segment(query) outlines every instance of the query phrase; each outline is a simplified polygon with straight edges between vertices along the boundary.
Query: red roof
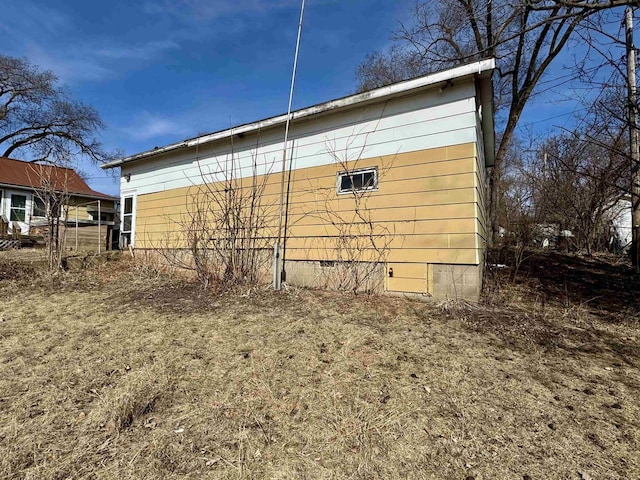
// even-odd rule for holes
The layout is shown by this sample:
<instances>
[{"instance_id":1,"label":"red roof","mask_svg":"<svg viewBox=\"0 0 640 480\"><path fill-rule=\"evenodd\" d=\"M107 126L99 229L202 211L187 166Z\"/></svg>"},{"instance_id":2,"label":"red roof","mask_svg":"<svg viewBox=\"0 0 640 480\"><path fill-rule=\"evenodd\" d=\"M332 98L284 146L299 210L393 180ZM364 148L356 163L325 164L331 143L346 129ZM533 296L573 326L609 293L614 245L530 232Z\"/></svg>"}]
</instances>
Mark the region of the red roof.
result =
<instances>
[{"instance_id":1,"label":"red roof","mask_svg":"<svg viewBox=\"0 0 640 480\"><path fill-rule=\"evenodd\" d=\"M75 170L63 167L33 163L12 159L4 157L0 157L0 184L31 188L35 189L46 188L52 188L56 191L62 192L66 192L92 198L115 200L119 200L118 198L92 190L82 178L78 174Z\"/></svg>"}]
</instances>

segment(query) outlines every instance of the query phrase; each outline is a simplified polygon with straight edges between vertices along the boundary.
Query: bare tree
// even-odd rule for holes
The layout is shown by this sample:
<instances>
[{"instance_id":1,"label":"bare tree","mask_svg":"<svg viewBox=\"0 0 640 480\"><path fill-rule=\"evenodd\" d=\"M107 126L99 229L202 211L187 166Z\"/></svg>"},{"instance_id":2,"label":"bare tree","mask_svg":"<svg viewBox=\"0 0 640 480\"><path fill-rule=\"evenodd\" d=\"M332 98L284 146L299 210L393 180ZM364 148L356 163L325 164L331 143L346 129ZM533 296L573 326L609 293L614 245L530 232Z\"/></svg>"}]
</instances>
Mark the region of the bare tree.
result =
<instances>
[{"instance_id":1,"label":"bare tree","mask_svg":"<svg viewBox=\"0 0 640 480\"><path fill-rule=\"evenodd\" d=\"M26 60L0 55L0 155L8 157L18 154L35 161L42 160L63 164L69 153L84 155L97 162L101 162L114 158L117 154L105 151L97 138L97 134L104 126L97 112L91 107L72 99L67 91L57 85L58 78L50 71L43 71Z\"/></svg>"},{"instance_id":2,"label":"bare tree","mask_svg":"<svg viewBox=\"0 0 640 480\"><path fill-rule=\"evenodd\" d=\"M67 229L69 201L70 197L68 186L70 169L52 165L46 165L34 163L30 165L29 174L31 178L31 183L36 186L32 197L31 226L36 230L41 229L46 242L48 263L49 270L57 270L62 268L63 264L65 244L65 238ZM34 225L33 216L42 217L46 220L46 225Z\"/></svg>"},{"instance_id":3,"label":"bare tree","mask_svg":"<svg viewBox=\"0 0 640 480\"><path fill-rule=\"evenodd\" d=\"M538 207L543 217L555 220L575 233L577 244L589 254L594 250L605 250L610 236L607 213L613 209L624 195L628 178L626 157L615 153L615 143L610 148L595 145L574 135L564 135L547 140L542 147L542 159L535 163L540 166L537 185ZM612 138L612 142L621 143L623 138Z\"/></svg>"},{"instance_id":4,"label":"bare tree","mask_svg":"<svg viewBox=\"0 0 640 480\"><path fill-rule=\"evenodd\" d=\"M435 2L418 1L413 9L411 23L402 25L392 36L397 46L386 52L372 54L356 69L360 90L377 87L415 73L426 73L484 58L496 57L497 71L495 96L497 109L502 126L494 165L489 178L489 215L493 236L498 230L499 184L508 150L524 108L535 93L573 78L576 72L570 72L565 78L544 80L544 76L555 59L575 37L574 33L588 20L614 8L637 4L637 0L600 0L584 1L562 0L520 0L516 1L496 0L439 0ZM390 75L387 71L400 71L396 77Z\"/></svg>"},{"instance_id":5,"label":"bare tree","mask_svg":"<svg viewBox=\"0 0 640 480\"><path fill-rule=\"evenodd\" d=\"M620 150L625 136L619 131L597 130L598 118L590 118L587 123L574 130L525 145L520 141L517 150L519 155L512 152L502 180L505 192L501 214L501 223L507 228L502 243L515 247L516 259L528 248L539 246L542 240L551 236L558 238L562 232L572 231L574 245L587 253L605 250L611 245L613 212L620 206L619 201L628 191L628 181L627 156Z\"/></svg>"},{"instance_id":6,"label":"bare tree","mask_svg":"<svg viewBox=\"0 0 640 480\"><path fill-rule=\"evenodd\" d=\"M65 180L65 187L61 190L54 189L47 181L43 182L42 188L38 190L38 196L41 198L46 209L46 217L48 225L46 240L48 251L48 262L50 270L56 270L62 268L64 253L65 239L67 231L68 219L68 207L69 193L66 187L66 177Z\"/></svg>"}]
</instances>

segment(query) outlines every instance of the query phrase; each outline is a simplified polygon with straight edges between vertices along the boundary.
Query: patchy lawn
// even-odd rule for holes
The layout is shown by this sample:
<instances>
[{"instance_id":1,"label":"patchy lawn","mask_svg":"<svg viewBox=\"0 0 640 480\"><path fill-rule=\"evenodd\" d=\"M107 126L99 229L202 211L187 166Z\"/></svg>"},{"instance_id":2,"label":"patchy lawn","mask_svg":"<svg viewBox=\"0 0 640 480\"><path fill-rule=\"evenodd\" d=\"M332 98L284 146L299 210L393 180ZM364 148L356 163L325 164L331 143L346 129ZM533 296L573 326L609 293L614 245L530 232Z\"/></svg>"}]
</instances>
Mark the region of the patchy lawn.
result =
<instances>
[{"instance_id":1,"label":"patchy lawn","mask_svg":"<svg viewBox=\"0 0 640 480\"><path fill-rule=\"evenodd\" d=\"M611 289L611 302L627 301L613 312L605 298L592 302L572 264L561 296L530 268L520 285L494 289L488 305L477 306L453 303L429 304L404 299L359 297L304 290L209 298L188 282L165 278L120 262L79 274L66 274L58 278L24 275L11 263L0 285L0 477L37 479L98 478L154 478L465 479L640 479L640 327L635 295ZM586 276L610 263L582 270ZM626 286L637 293L638 281ZM536 258L538 264L558 257Z\"/></svg>"}]
</instances>

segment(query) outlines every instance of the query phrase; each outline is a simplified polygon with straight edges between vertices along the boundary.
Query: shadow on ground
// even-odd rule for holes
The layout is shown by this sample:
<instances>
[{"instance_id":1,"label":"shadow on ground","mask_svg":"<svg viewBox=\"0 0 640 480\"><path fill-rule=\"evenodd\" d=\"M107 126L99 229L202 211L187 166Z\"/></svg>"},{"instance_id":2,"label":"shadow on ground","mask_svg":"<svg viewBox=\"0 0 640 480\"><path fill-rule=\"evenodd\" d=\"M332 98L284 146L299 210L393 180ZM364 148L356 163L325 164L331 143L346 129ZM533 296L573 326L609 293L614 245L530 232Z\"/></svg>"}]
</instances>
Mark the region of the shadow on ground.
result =
<instances>
[{"instance_id":1,"label":"shadow on ground","mask_svg":"<svg viewBox=\"0 0 640 480\"><path fill-rule=\"evenodd\" d=\"M466 305L461 313L470 328L479 332L492 334L500 341L515 349L540 347L546 350L562 350L571 355L610 355L614 363L636 365L640 356L640 339L637 334L640 321L640 278L626 262L611 256L583 257L552 252L533 252L528 254L514 280L513 271L508 268L489 269L487 277L485 297L481 306ZM500 259L509 266L509 258L503 255Z\"/></svg>"},{"instance_id":2,"label":"shadow on ground","mask_svg":"<svg viewBox=\"0 0 640 480\"><path fill-rule=\"evenodd\" d=\"M626 260L611 255L591 256L582 256L552 252L530 252L525 258L514 281L522 286L540 302L565 306L580 305L586 308L600 312L601 319L609 321L623 321L638 315L640 311L640 278ZM497 272L496 281L506 282L509 271Z\"/></svg>"}]
</instances>

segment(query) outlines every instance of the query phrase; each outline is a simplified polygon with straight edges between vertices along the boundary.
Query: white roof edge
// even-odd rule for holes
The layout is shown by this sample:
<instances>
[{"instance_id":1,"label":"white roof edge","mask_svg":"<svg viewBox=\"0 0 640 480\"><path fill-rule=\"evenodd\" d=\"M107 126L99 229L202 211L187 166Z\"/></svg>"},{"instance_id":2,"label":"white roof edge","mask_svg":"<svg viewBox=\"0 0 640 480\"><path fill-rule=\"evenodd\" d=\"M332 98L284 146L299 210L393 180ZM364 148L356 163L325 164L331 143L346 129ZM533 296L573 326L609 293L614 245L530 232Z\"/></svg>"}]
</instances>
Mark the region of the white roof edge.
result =
<instances>
[{"instance_id":1,"label":"white roof edge","mask_svg":"<svg viewBox=\"0 0 640 480\"><path fill-rule=\"evenodd\" d=\"M455 79L489 72L495 69L495 59L491 58L472 63L385 86L376 89L326 102L292 112L291 117L292 121L329 111L400 94ZM133 161L139 160L185 147L191 147L219 140L233 135L244 134L286 122L287 114L277 116L204 135L162 147L146 151L101 165L102 169L114 168Z\"/></svg>"}]
</instances>

